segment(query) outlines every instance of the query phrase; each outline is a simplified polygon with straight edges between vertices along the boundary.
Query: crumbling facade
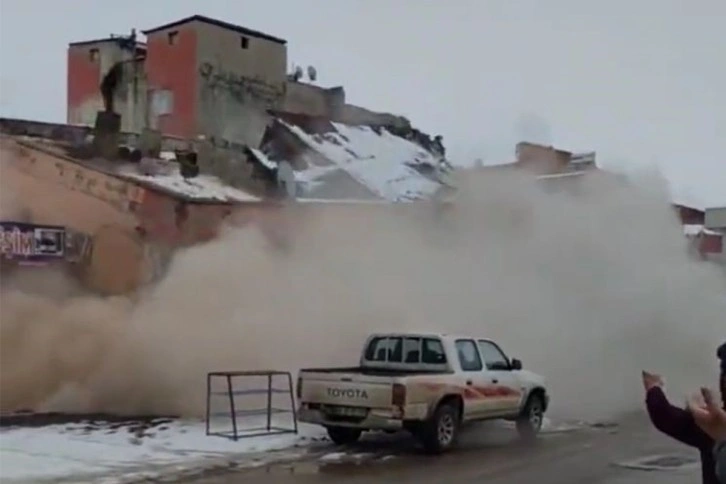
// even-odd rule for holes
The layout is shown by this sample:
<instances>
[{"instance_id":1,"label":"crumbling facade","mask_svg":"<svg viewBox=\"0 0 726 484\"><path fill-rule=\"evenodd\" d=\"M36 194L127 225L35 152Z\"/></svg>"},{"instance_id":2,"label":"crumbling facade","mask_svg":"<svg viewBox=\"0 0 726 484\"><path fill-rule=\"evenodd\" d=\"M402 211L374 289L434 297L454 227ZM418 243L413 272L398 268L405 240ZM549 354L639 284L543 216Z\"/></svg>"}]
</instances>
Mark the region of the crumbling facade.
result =
<instances>
[{"instance_id":1,"label":"crumbling facade","mask_svg":"<svg viewBox=\"0 0 726 484\"><path fill-rule=\"evenodd\" d=\"M147 107L147 89L145 63L146 45L136 41L135 34L128 37L117 37L72 43L68 46L67 61L67 123L75 125L94 125L97 113L105 108L104 101L100 87L105 76L117 65L121 71L123 77L114 94L114 108L121 116L121 130L129 132L138 132L140 127L146 125Z\"/></svg>"}]
</instances>

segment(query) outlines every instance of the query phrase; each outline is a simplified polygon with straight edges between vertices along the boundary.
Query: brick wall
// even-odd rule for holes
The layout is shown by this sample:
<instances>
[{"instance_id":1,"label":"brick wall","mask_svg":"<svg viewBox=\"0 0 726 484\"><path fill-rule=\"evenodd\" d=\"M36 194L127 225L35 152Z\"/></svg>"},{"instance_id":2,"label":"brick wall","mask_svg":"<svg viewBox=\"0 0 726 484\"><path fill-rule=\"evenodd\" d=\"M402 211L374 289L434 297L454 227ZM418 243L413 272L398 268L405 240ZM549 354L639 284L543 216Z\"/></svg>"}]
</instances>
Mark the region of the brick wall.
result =
<instances>
[{"instance_id":1,"label":"brick wall","mask_svg":"<svg viewBox=\"0 0 726 484\"><path fill-rule=\"evenodd\" d=\"M682 225L704 225L704 211L689 207L681 205L674 205L673 207Z\"/></svg>"},{"instance_id":2,"label":"brick wall","mask_svg":"<svg viewBox=\"0 0 726 484\"><path fill-rule=\"evenodd\" d=\"M150 34L147 39L146 73L149 92L149 119L151 126L159 129L162 133L183 138L193 138L197 132L197 78L196 74L197 54L197 33L192 24L168 30L164 30Z\"/></svg>"}]
</instances>

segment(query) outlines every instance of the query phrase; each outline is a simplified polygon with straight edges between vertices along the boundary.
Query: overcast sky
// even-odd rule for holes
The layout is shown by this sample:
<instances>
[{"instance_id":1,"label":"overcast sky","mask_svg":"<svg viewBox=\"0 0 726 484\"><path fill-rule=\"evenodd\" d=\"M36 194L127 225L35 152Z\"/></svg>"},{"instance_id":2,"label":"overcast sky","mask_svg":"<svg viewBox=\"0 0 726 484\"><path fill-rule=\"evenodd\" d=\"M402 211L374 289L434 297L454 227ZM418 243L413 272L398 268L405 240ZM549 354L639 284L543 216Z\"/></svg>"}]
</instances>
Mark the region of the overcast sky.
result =
<instances>
[{"instance_id":1,"label":"overcast sky","mask_svg":"<svg viewBox=\"0 0 726 484\"><path fill-rule=\"evenodd\" d=\"M597 150L601 165L630 168L657 163L673 184L678 197L706 205L726 203L726 0L221 0L127 0L120 2L84 0L0 0L0 115L63 122L65 117L67 43L129 32L132 27L142 30L197 13L258 29L289 40L289 62L317 67L320 85L345 85L348 102L406 115L415 125L433 134L441 133L454 161L464 164L480 157L489 162L510 160L516 140L525 137L549 142L566 149Z\"/></svg>"}]
</instances>

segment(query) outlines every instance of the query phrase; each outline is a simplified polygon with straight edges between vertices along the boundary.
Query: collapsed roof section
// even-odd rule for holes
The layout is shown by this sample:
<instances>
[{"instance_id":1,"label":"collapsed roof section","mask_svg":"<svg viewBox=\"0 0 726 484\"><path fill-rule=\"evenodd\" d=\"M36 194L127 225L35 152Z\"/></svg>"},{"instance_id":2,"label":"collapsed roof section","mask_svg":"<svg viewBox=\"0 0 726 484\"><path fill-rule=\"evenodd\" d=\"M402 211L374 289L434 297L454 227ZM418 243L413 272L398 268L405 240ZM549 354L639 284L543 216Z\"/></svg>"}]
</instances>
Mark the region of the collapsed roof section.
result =
<instances>
[{"instance_id":1,"label":"collapsed roof section","mask_svg":"<svg viewBox=\"0 0 726 484\"><path fill-rule=\"evenodd\" d=\"M303 199L379 200L391 202L401 202L428 199L436 196L451 186L446 176L453 168L445 159L440 139L428 140L427 148L420 134L411 130L406 138L386 127L354 126L330 121L323 118L278 113L263 139L261 148L251 150L252 159L264 169L274 173L279 183L294 182L296 197ZM285 175L287 169L291 175Z\"/></svg>"}]
</instances>

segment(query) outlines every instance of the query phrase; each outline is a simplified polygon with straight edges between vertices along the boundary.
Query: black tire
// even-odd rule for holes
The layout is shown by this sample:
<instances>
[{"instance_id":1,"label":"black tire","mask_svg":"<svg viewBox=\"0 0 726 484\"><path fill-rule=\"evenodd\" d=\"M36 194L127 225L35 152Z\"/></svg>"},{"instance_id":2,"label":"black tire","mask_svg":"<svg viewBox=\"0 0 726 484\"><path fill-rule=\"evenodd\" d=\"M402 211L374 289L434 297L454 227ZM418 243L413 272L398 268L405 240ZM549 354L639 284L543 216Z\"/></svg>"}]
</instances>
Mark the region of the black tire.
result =
<instances>
[{"instance_id":1,"label":"black tire","mask_svg":"<svg viewBox=\"0 0 726 484\"><path fill-rule=\"evenodd\" d=\"M516 428L521 438L526 441L531 441L535 440L539 433L543 424L545 409L545 403L543 397L538 394L533 394L528 399L519 417L516 422Z\"/></svg>"},{"instance_id":2,"label":"black tire","mask_svg":"<svg viewBox=\"0 0 726 484\"><path fill-rule=\"evenodd\" d=\"M430 420L424 423L416 434L425 451L430 454L441 454L455 447L458 439L460 423L459 407L452 403L444 403L439 406Z\"/></svg>"},{"instance_id":3,"label":"black tire","mask_svg":"<svg viewBox=\"0 0 726 484\"><path fill-rule=\"evenodd\" d=\"M361 429L342 427L336 427L332 426L327 428L327 433L331 440L337 445L345 445L355 443L360 437L362 433Z\"/></svg>"}]
</instances>

